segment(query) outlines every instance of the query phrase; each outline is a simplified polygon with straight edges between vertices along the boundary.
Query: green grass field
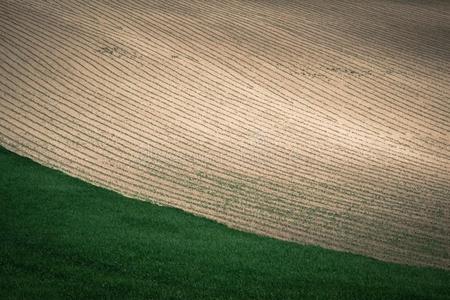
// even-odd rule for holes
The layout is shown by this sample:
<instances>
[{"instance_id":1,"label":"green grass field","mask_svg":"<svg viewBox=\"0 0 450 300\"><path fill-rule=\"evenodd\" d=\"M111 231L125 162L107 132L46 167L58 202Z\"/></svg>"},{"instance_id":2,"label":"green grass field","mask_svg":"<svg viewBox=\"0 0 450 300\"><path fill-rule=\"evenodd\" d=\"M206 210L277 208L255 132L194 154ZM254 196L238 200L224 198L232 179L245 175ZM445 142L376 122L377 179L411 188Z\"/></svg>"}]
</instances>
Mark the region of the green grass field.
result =
<instances>
[{"instance_id":1,"label":"green grass field","mask_svg":"<svg viewBox=\"0 0 450 300\"><path fill-rule=\"evenodd\" d=\"M0 148L0 299L95 298L198 299L450 299L450 272L431 268L422 268L385 263L361 256L296 244L236 231L214 222L188 214L176 209L163 207L127 198L116 193L89 184L38 164Z\"/></svg>"}]
</instances>

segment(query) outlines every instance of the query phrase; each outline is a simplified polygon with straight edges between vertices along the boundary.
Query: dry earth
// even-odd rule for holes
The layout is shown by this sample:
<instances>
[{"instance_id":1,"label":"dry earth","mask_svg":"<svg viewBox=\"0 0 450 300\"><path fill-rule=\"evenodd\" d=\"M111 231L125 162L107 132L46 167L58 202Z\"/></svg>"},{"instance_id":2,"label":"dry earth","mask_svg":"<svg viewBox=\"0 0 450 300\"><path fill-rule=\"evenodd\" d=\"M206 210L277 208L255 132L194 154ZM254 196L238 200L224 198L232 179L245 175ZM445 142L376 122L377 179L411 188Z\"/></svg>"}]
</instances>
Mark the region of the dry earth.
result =
<instances>
[{"instance_id":1,"label":"dry earth","mask_svg":"<svg viewBox=\"0 0 450 300\"><path fill-rule=\"evenodd\" d=\"M137 198L175 207L222 222L232 227L285 239L363 254L388 261L450 269L450 0L310 0L298 1L214 0L210 1L86 0L0 0L0 144L20 154L83 179Z\"/></svg>"}]
</instances>

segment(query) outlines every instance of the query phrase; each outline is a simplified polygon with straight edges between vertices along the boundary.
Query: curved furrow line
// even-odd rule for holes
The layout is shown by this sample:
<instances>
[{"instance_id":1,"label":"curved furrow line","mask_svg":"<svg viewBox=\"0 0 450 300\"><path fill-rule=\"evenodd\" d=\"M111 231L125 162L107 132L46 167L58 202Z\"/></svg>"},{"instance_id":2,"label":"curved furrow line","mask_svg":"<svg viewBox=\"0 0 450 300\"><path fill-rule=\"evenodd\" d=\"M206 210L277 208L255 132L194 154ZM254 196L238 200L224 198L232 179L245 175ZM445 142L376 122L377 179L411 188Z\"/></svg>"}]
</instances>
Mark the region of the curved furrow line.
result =
<instances>
[{"instance_id":1,"label":"curved furrow line","mask_svg":"<svg viewBox=\"0 0 450 300\"><path fill-rule=\"evenodd\" d=\"M371 38L373 36L366 34L374 32L370 30L376 26L382 29L382 27L378 26L375 22L371 21L369 26L364 27L362 26L356 26L352 28L356 34L347 34L340 28L333 28L336 27L334 23L327 23L326 30L334 34L333 38L346 38L346 41L361 42L367 43ZM413 64L414 65L420 66L420 64L425 64L429 65L434 63L436 58L435 56L432 57L428 56L429 59L425 60L421 57L413 56L407 53L402 53L402 57L399 59L403 59L407 57L411 59L405 62L409 65ZM388 44L394 40L387 38L389 33L383 36L376 36L378 44L371 44L370 50L374 51L380 42L383 44ZM303 12L304 6L302 6L302 11L300 12L296 6L291 6L288 15L291 18L296 18L294 11L300 13ZM397 27L395 28L397 40L401 33L408 33L412 36L411 31L403 30L405 29ZM346 15L349 20L359 15L353 12L351 8L348 8L338 16L343 16L346 12L352 11L352 15ZM277 14L277 11L272 9L265 13L269 16ZM332 12L326 7L326 14L328 15ZM321 31L321 27L317 26L317 31ZM360 38L360 41L355 41L355 38ZM360 18L354 21L360 22ZM287 22L288 25L295 22ZM261 11L260 7L255 10ZM312 16L317 20L317 16ZM369 19L366 15L364 19ZM438 48L436 49L442 50L442 48ZM435 67L439 66L437 63ZM298 21L304 21L296 19ZM433 69L429 70L433 72ZM380 50L381 53L384 53Z\"/></svg>"},{"instance_id":2,"label":"curved furrow line","mask_svg":"<svg viewBox=\"0 0 450 300\"><path fill-rule=\"evenodd\" d=\"M296 36L284 37L287 42L281 45L277 45L277 50L284 49L283 46L293 44L292 48L287 50L288 51L283 52L283 55L287 55L291 54L292 57L296 57L292 55L294 49L302 49L301 53L303 54L307 48L302 47L302 44L296 42L296 41L292 38ZM317 47L313 50L318 51L323 50L327 44L333 45L325 40L320 40L320 47ZM250 27L251 23L247 22L243 23L236 19L235 18L233 24L239 23L246 26L244 27L250 29L257 29L257 27ZM272 41L269 39L265 39L263 43L258 43L258 50L263 48L266 44ZM328 55L334 55L336 54L330 51L321 57L328 58ZM314 34L307 37L312 39L313 35L317 36L317 30L311 32ZM252 32L244 31L239 34L241 35L250 34ZM272 29L271 27L270 34L273 35L278 31ZM250 42L255 43L259 42L258 41L258 36ZM263 33L268 31L263 28L260 32ZM309 42L309 47L311 47L315 44ZM439 92L439 90L434 89L434 93ZM283 61L282 57L277 58L281 61ZM219 15L216 17L220 18L225 19ZM324 73L328 69L324 68ZM302 33L304 34L305 32L303 29ZM340 61L343 57L339 57ZM283 62L288 63L288 60ZM423 88L420 92L423 93ZM237 10L237 14L240 12ZM347 62L351 62L349 59ZM373 61L371 65L373 67ZM288 34L290 32L285 32ZM236 14L233 14L234 17ZM221 30L222 28L217 29Z\"/></svg>"}]
</instances>

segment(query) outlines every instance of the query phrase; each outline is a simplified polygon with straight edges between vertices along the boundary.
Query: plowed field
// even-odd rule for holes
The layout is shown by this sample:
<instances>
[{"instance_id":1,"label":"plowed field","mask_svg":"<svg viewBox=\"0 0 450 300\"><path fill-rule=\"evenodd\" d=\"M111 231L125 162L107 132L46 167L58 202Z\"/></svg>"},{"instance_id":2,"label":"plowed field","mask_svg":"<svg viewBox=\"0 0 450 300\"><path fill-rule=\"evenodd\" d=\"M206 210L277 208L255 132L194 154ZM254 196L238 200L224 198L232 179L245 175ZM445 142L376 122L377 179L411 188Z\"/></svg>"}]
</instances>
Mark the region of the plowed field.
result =
<instances>
[{"instance_id":1,"label":"plowed field","mask_svg":"<svg viewBox=\"0 0 450 300\"><path fill-rule=\"evenodd\" d=\"M393 0L217 1L137 1L1 0L0 5L0 145L43 164L133 197L179 208L246 231L366 255L388 261L450 269L450 1Z\"/></svg>"}]
</instances>

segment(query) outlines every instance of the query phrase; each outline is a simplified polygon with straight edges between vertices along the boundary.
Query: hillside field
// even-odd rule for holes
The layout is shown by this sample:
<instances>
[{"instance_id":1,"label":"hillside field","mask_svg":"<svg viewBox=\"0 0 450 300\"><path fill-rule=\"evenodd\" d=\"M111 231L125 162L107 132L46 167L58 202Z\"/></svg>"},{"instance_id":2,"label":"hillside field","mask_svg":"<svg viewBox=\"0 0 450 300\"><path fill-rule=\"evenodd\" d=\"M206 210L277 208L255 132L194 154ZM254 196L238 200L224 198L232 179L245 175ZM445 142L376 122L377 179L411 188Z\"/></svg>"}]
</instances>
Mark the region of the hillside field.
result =
<instances>
[{"instance_id":1,"label":"hillside field","mask_svg":"<svg viewBox=\"0 0 450 300\"><path fill-rule=\"evenodd\" d=\"M284 240L362 255L389 262L450 270L450 1L438 0L132 0L1 0L0 5L0 145L13 152L92 184L129 197L179 209L243 231ZM135 217L119 211L129 206L132 211L157 209L144 203L134 204L121 200L116 209L119 220L110 215L98 221L107 228L130 220L130 226L120 230L138 233L131 225ZM75 201L73 209L80 227L88 230L90 220L81 216L81 211L90 211ZM45 202L48 207L48 217L60 225L51 206L64 204ZM24 209L24 221L31 217L31 210L18 203L17 214ZM119 249L112 268L129 256ZM72 237L66 229L63 233L66 242Z\"/></svg>"}]
</instances>

